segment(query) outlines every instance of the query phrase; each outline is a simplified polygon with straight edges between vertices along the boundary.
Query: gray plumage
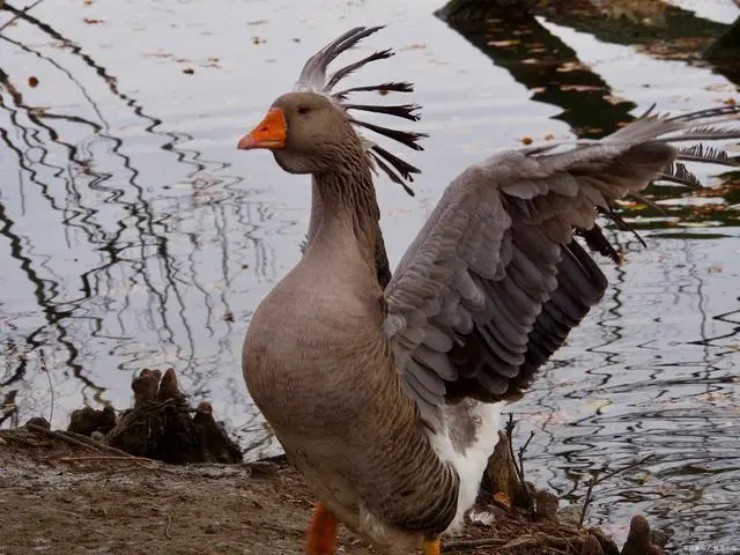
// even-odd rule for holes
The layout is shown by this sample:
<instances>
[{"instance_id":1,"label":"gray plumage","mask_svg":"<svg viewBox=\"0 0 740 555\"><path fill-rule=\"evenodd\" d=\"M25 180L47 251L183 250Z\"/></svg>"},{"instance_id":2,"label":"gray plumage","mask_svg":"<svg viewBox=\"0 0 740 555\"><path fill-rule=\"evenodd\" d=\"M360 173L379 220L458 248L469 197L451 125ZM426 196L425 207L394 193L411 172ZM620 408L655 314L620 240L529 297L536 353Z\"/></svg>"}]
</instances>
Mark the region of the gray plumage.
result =
<instances>
[{"instance_id":1,"label":"gray plumage","mask_svg":"<svg viewBox=\"0 0 740 555\"><path fill-rule=\"evenodd\" d=\"M357 28L341 36L310 59L299 78L299 91L279 97L271 107L285 118L287 138L281 146L268 142L278 164L288 172L313 174L311 222L304 257L259 306L251 322L244 348L243 366L248 389L288 454L319 498L346 524L401 552L456 525L474 501L485 464L495 446L499 402L519 397L546 361L603 295L608 282L576 237L577 232L597 251L619 260L595 221L600 212L615 218L614 201L638 192L663 174L689 181L673 164L677 155L709 161L726 160L716 149L676 150L668 143L699 135L739 136L726 128L709 129L692 116L671 118L649 114L599 141L505 151L467 169L452 182L390 278L371 173L375 151L357 134L342 102L349 89L332 97L331 89L348 70L326 77L329 62L378 28ZM715 121L736 117L738 110L702 113ZM408 132L399 142L413 147L419 135ZM393 164L398 171L412 172L400 162ZM394 139L393 129L382 133Z\"/></svg>"}]
</instances>

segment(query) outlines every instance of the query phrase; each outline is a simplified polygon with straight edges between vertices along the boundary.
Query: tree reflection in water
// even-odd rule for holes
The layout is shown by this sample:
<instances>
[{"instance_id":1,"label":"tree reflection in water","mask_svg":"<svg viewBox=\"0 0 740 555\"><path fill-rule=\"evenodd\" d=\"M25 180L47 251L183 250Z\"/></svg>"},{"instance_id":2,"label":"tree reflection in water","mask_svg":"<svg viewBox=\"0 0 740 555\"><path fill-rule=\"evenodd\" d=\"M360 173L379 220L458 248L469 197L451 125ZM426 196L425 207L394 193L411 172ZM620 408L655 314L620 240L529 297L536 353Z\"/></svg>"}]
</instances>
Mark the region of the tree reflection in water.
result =
<instances>
[{"instance_id":1,"label":"tree reflection in water","mask_svg":"<svg viewBox=\"0 0 740 555\"><path fill-rule=\"evenodd\" d=\"M121 91L115 76L54 27L6 4L3 8L62 46L61 50L31 47L0 33L0 40L22 57L33 58L56 74L51 78L76 91L80 108L55 110L27 103L20 91L25 75L12 76L0 69L0 140L11 158L4 161L6 170L16 164L17 174L6 173L0 205L0 230L20 271L5 284L3 325L0 332L3 348L0 381L3 391L20 390L16 401L22 415L49 414L50 393L44 368L52 368L52 388L59 388L57 398L72 390L93 404L113 399L108 390L122 381L115 369L128 375L145 364L177 364L179 374L191 379L188 389L196 396L208 395L209 381L220 364L238 366L230 340L231 324L221 316L232 311L233 281L248 265L258 278L272 279L271 254L256 232L273 218L272 206L249 200L249 192L234 188L242 179L228 173L227 163L204 159L200 151L182 146L191 136L170 131L132 96ZM190 198L155 191L141 176L149 162L131 153L130 140L111 128L105 111L126 109L136 121L135 131L152 139L160 169L181 176L179 183L191 188ZM6 308L20 291L31 290L38 310L16 315ZM227 240L227 230L239 228L243 240ZM56 424L64 422L66 410L56 410ZM221 264L209 264L214 252L220 253ZM240 389L235 387L232 400L242 401ZM100 99L101 82L110 97Z\"/></svg>"}]
</instances>

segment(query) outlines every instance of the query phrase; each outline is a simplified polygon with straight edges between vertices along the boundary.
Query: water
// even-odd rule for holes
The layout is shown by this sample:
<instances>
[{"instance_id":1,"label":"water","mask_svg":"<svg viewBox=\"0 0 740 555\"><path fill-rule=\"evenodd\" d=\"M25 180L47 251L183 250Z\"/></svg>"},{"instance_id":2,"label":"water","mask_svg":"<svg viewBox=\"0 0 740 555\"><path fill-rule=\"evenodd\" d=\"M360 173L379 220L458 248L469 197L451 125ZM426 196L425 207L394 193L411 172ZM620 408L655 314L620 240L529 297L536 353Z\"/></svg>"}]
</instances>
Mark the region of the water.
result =
<instances>
[{"instance_id":1,"label":"water","mask_svg":"<svg viewBox=\"0 0 740 555\"><path fill-rule=\"evenodd\" d=\"M385 180L377 184L390 260L397 261L445 186L461 169L500 148L515 146L523 136L598 136L656 103L663 112L709 107L737 95L733 72L680 59L666 60L640 45L555 17L514 25L491 21L485 31L455 30L431 14L440 4L418 2L159 1L132 0L119 3L43 2L0 34L0 375L1 396L15 390L20 421L40 413L63 427L72 408L110 401L118 408L130 404L130 379L141 367L175 367L194 403L207 398L237 434L250 459L278 450L247 394L240 373L240 349L245 329L256 305L296 261L308 220L309 192L305 178L281 173L268 154L236 152L235 140L259 120L273 98L291 87L305 58L328 39L356 24L393 23L362 49L394 47L400 55L367 68L357 82L406 78L418 84L414 99L424 105L425 152L408 157L423 169L413 199ZM528 476L572 501L582 501L589 472L608 464L614 470L652 452L656 458L597 487L591 522L612 522L611 531L622 538L630 515L640 512L676 532L674 548L703 542L722 546L736 538L739 450L736 388L740 346L738 189L713 178L720 167L699 172L716 187L711 196L685 198L681 189L656 186L653 191L669 214L629 205L625 215L642 232L647 249L628 233L609 231L627 253L628 263L619 269L602 262L612 284L604 301L573 334L524 399L510 407L519 422L518 437L537 431L526 458ZM682 0L674 3L699 12L692 25L715 32L739 13L731 2ZM12 15L2 10L0 25Z\"/></svg>"}]
</instances>

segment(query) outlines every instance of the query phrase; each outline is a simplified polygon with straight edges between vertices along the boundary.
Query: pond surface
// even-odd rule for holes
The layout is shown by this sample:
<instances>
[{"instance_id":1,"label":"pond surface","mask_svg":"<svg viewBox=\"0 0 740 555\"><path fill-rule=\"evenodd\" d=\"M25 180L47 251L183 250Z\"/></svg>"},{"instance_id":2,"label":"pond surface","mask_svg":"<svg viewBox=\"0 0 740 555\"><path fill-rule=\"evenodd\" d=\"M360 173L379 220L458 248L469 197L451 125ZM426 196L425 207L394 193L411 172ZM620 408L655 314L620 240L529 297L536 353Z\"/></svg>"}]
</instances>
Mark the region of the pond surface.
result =
<instances>
[{"instance_id":1,"label":"pond surface","mask_svg":"<svg viewBox=\"0 0 740 555\"><path fill-rule=\"evenodd\" d=\"M274 97L291 88L307 55L352 25L390 23L388 28L362 46L362 51L392 46L400 55L363 70L362 84L396 79L416 82L415 100L425 107L419 128L430 133L424 151L409 158L423 169L413 199L387 180L377 182L390 261L397 262L448 182L466 166L524 138L598 136L657 103L660 110L675 112L714 106L737 96L737 74L672 55L672 61L635 41L557 17L517 23L489 21L484 30L456 30L432 15L441 4L418 1L129 1L110 3L61 0L41 3L0 33L0 399L14 399L20 421L39 414L64 427L70 410L83 404L129 406L131 377L143 367L174 367L194 402L209 399L252 459L279 451L248 396L240 373L240 347L255 306L296 261L308 222L309 190L306 177L283 174L267 153L236 152L235 141L260 119ZM517 438L536 432L527 452L527 476L573 502L583 501L590 471L620 468L650 453L655 459L598 485L590 518L623 539L630 515L641 512L675 532L674 545L737 545L740 433L736 389L740 359L740 195L737 186L715 177L722 168L698 168L698 174L714 188L703 196L672 187L651 188L666 214L627 203L624 216L642 232L646 249L629 233L609 230L628 258L619 269L601 261L612 284L604 300L574 332L527 395L509 408L518 421ZM682 17L706 35L721 32L739 13L730 1L681 1ZM6 9L0 12L0 27L14 14Z\"/></svg>"}]
</instances>

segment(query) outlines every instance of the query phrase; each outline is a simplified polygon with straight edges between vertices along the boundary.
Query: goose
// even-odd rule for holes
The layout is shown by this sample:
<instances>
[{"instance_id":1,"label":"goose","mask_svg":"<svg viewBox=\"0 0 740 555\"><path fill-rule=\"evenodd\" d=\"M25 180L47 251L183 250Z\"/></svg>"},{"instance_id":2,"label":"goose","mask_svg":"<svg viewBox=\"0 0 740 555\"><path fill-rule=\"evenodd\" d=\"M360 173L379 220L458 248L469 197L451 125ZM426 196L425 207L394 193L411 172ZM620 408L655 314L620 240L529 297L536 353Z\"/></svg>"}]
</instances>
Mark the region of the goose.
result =
<instances>
[{"instance_id":1,"label":"goose","mask_svg":"<svg viewBox=\"0 0 740 555\"><path fill-rule=\"evenodd\" d=\"M300 471L318 500L306 535L305 552L310 555L335 554L339 521L390 553L440 554L442 534L455 532L475 500L486 464L495 446L502 405L523 395L538 370L606 292L607 280L587 249L620 260L595 220L600 213L616 219L615 200L638 193L656 178L695 185L698 181L677 159L733 163L722 151L700 147L674 149L672 141L736 138L739 132L703 122L731 120L739 110L727 107L671 117L649 113L601 140L506 150L464 170L449 186L392 274L386 256L373 177L378 170L405 187L420 170L362 134L367 133L419 150L423 133L404 131L357 119L362 111L417 121L419 107L413 104L384 105L352 103L354 93L372 91L408 93L414 88L401 80L337 90L338 83L367 64L393 55L387 48L329 73L331 61L383 27L358 27L344 33L307 60L294 90L274 100L262 122L238 141L238 150L268 149L284 172L312 175L311 215L303 256L263 300L251 319L243 349L243 373L250 396L266 419L292 464Z\"/></svg>"}]
</instances>

